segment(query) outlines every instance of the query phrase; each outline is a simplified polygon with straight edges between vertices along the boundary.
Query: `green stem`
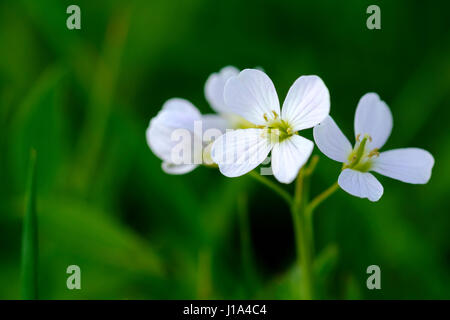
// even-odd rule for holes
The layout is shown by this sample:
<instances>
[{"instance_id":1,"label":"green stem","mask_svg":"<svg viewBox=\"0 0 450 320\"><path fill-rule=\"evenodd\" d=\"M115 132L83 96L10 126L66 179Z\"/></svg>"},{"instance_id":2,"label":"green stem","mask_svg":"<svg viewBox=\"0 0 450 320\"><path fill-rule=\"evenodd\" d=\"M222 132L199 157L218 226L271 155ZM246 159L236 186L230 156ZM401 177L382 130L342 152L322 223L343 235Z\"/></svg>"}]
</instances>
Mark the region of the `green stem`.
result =
<instances>
[{"instance_id":1,"label":"green stem","mask_svg":"<svg viewBox=\"0 0 450 320\"><path fill-rule=\"evenodd\" d=\"M252 178L263 184L274 191L275 192L286 201L289 206L293 205L292 204L292 198L290 194L285 190L269 179L264 176L259 175L258 173L254 171L250 171L249 174Z\"/></svg>"},{"instance_id":2,"label":"green stem","mask_svg":"<svg viewBox=\"0 0 450 320\"><path fill-rule=\"evenodd\" d=\"M22 244L22 263L21 267L22 295L22 299L27 300L38 300L38 233L37 226L36 203L36 183L35 179L36 173L36 151L32 149L30 158L28 184L26 194L26 208L23 225Z\"/></svg>"},{"instance_id":3,"label":"green stem","mask_svg":"<svg viewBox=\"0 0 450 320\"><path fill-rule=\"evenodd\" d=\"M308 165L305 169L305 176L311 176L314 171L318 163L319 159L320 159L318 155L313 155L315 156L312 156L310 161Z\"/></svg>"},{"instance_id":4,"label":"green stem","mask_svg":"<svg viewBox=\"0 0 450 320\"><path fill-rule=\"evenodd\" d=\"M316 207L320 204L338 189L338 184L336 183L331 186L315 198L309 204L309 180L316 167L319 157L315 155L311 160L309 166L300 170L296 182L295 192L293 197L285 190L269 179L253 171L249 173L251 177L271 189L284 199L289 206L291 211L293 221L296 247L297 261L298 266L301 272L300 297L306 300L314 299L315 293L313 265L314 261L314 245L313 222L313 213Z\"/></svg>"},{"instance_id":5,"label":"green stem","mask_svg":"<svg viewBox=\"0 0 450 320\"><path fill-rule=\"evenodd\" d=\"M339 187L338 183L336 181L334 184L317 196L311 201L307 208L308 216L312 216L313 213L317 206L319 205L336 191Z\"/></svg>"},{"instance_id":6,"label":"green stem","mask_svg":"<svg viewBox=\"0 0 450 320\"><path fill-rule=\"evenodd\" d=\"M314 298L313 260L313 243L311 219L308 218L306 213L308 194L308 180L305 176L303 170L300 170L296 183L295 196L291 206L291 211L293 220L296 243L297 259L298 264L301 269L301 297L304 299L309 300Z\"/></svg>"},{"instance_id":7,"label":"green stem","mask_svg":"<svg viewBox=\"0 0 450 320\"><path fill-rule=\"evenodd\" d=\"M294 227L295 243L298 269L303 271L303 267L302 265L303 261L302 257L304 249L302 247L303 243L302 236L302 225L298 211L301 199L301 195L303 187L303 177L300 173L296 181L295 196L294 200L291 206L291 213ZM304 296L303 295L303 272L302 275L302 283L300 289L300 297Z\"/></svg>"}]
</instances>

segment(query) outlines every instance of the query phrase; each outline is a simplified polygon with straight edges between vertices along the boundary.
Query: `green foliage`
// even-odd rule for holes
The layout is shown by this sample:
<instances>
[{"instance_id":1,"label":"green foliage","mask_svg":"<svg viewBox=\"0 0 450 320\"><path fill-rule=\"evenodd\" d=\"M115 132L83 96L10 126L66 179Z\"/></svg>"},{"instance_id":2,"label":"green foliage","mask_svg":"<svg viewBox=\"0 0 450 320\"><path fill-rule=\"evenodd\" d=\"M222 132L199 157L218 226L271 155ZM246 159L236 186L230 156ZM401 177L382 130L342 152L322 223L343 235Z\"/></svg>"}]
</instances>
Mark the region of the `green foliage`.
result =
<instances>
[{"instance_id":1,"label":"green foliage","mask_svg":"<svg viewBox=\"0 0 450 320\"><path fill-rule=\"evenodd\" d=\"M168 176L161 171L161 163L146 146L145 128L167 98L178 97L189 99L204 113L211 113L202 90L208 75L229 64L241 68L261 66L275 82L281 101L298 75L319 74L331 91L331 114L348 137L352 137L354 113L358 99L366 92L376 91L391 108L395 120L392 135L384 149L412 146L428 149L437 161L429 185L409 185L380 177L385 193L378 203L351 197L340 190L317 208L314 214L317 291L319 298L365 298L369 299L410 298L450 298L449 219L450 134L444 121L449 118L450 61L448 1L439 5L417 1L386 1L381 3L381 30L366 29L368 1L260 1L154 0L78 1L82 14L82 30L68 31L65 25L65 11L71 0L0 1L0 217L0 299L20 299L22 285L39 282L39 299L277 298L297 299L301 270L295 267L292 222L284 200L247 177L227 179L214 169L200 168L185 176ZM33 146L39 157L36 175L36 210L39 220L39 276L32 281L37 244L31 205L23 216L24 200L32 194L27 186L30 150ZM311 197L335 183L341 165L322 157L311 181ZM245 264L249 239L240 230L238 197L247 192L253 266L249 269ZM382 291L366 289L366 267L374 263L380 266ZM73 263L81 267L81 291L66 289L66 268ZM26 298L36 298L32 286L24 291ZM28 274L21 283L20 264Z\"/></svg>"},{"instance_id":2,"label":"green foliage","mask_svg":"<svg viewBox=\"0 0 450 320\"><path fill-rule=\"evenodd\" d=\"M36 209L36 154L35 150L32 150L29 162L29 171L28 184L26 194L26 206L23 224L22 239L22 259L21 263L22 283L22 298L28 300L34 300L38 299L38 261L39 253L38 230L38 225Z\"/></svg>"}]
</instances>

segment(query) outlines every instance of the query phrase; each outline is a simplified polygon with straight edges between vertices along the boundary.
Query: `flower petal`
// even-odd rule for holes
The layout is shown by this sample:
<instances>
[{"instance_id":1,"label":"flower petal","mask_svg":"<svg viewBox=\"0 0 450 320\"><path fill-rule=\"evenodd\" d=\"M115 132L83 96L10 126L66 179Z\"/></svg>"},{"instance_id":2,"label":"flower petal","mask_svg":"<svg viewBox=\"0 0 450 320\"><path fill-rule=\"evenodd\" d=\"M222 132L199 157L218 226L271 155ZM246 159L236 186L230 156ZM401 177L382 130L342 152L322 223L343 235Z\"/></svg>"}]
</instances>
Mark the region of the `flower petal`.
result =
<instances>
[{"instance_id":1,"label":"flower petal","mask_svg":"<svg viewBox=\"0 0 450 320\"><path fill-rule=\"evenodd\" d=\"M338 183L341 188L348 193L357 197L363 198L367 198L371 201L378 201L381 197L383 193L383 187L379 181L370 173L357 171L350 169L344 169L341 173L338 179Z\"/></svg>"},{"instance_id":2,"label":"flower petal","mask_svg":"<svg viewBox=\"0 0 450 320\"><path fill-rule=\"evenodd\" d=\"M161 111L168 111L176 113L185 113L187 118L193 118L198 119L201 115L201 114L197 108L189 101L185 99L179 98L172 98L168 100L164 103L164 104Z\"/></svg>"},{"instance_id":3,"label":"flower petal","mask_svg":"<svg viewBox=\"0 0 450 320\"><path fill-rule=\"evenodd\" d=\"M267 121L275 118L274 111L278 116L280 113L280 107L278 97L274 85L268 76L262 71L254 69L246 69L240 72L238 76L230 78L225 85L224 96L224 100L230 111L239 115L252 123L259 125L264 125Z\"/></svg>"},{"instance_id":4,"label":"flower petal","mask_svg":"<svg viewBox=\"0 0 450 320\"><path fill-rule=\"evenodd\" d=\"M226 129L231 129L231 125L228 120L221 116L216 114L204 114L206 115L202 115L202 119L203 131L205 131L211 129L215 129L219 130L223 133L225 133Z\"/></svg>"},{"instance_id":5,"label":"flower petal","mask_svg":"<svg viewBox=\"0 0 450 320\"><path fill-rule=\"evenodd\" d=\"M329 91L320 77L313 75L309 76L302 76L298 78L290 88L282 108L282 119L288 122L292 127L294 131L296 131L313 127L325 119L325 117L329 114L330 106L330 100Z\"/></svg>"},{"instance_id":6,"label":"flower petal","mask_svg":"<svg viewBox=\"0 0 450 320\"><path fill-rule=\"evenodd\" d=\"M417 184L424 184L429 181L434 163L434 158L428 151L417 148L404 148L402 149L396 149L384 152L381 153L379 157L374 160L374 166L372 170L385 176L408 183Z\"/></svg>"},{"instance_id":7,"label":"flower petal","mask_svg":"<svg viewBox=\"0 0 450 320\"><path fill-rule=\"evenodd\" d=\"M149 126L146 131L146 136L147 142L151 150L161 159L170 163L174 162L172 158L172 152L174 148L180 146L180 137L179 133L184 135L186 139L181 139L191 144L185 148L189 149L194 145L193 140L196 139L201 139L201 137L195 137L193 132L195 122L201 120L201 115L197 109L192 104L186 100L175 98L167 101L160 112L150 122Z\"/></svg>"},{"instance_id":8,"label":"flower petal","mask_svg":"<svg viewBox=\"0 0 450 320\"><path fill-rule=\"evenodd\" d=\"M239 70L232 66L228 66L221 69L218 73L214 73L210 75L206 82L204 90L206 98L213 110L219 113L229 113L230 111L226 105L223 97L225 85L228 79L239 74Z\"/></svg>"},{"instance_id":9,"label":"flower petal","mask_svg":"<svg viewBox=\"0 0 450 320\"><path fill-rule=\"evenodd\" d=\"M272 145L267 135L266 129L240 129L239 130L231 131L217 138L213 144L211 152L211 156L214 162L218 164L221 173L228 177L237 177L245 174L257 167L260 163L264 161L271 149Z\"/></svg>"},{"instance_id":10,"label":"flower petal","mask_svg":"<svg viewBox=\"0 0 450 320\"><path fill-rule=\"evenodd\" d=\"M277 180L283 183L291 183L296 177L301 167L306 163L312 152L314 145L312 141L298 135L294 135L274 145L272 152L272 172Z\"/></svg>"},{"instance_id":11,"label":"flower petal","mask_svg":"<svg viewBox=\"0 0 450 320\"><path fill-rule=\"evenodd\" d=\"M334 120L329 116L318 125L314 127L313 132L314 139L316 144L322 153L323 153L329 158L339 162L345 163L348 157L352 150L352 146L348 140L336 124Z\"/></svg>"},{"instance_id":12,"label":"flower petal","mask_svg":"<svg viewBox=\"0 0 450 320\"><path fill-rule=\"evenodd\" d=\"M354 124L355 136L361 135L361 139L366 133L373 139L370 143L370 148L381 148L387 140L391 132L393 124L393 120L391 112L386 103L380 99L376 93L366 93L360 100L356 110Z\"/></svg>"},{"instance_id":13,"label":"flower petal","mask_svg":"<svg viewBox=\"0 0 450 320\"><path fill-rule=\"evenodd\" d=\"M166 173L174 175L180 175L188 173L194 170L197 166L198 165L192 164L184 164L178 165L163 161L162 166L162 170Z\"/></svg>"}]
</instances>

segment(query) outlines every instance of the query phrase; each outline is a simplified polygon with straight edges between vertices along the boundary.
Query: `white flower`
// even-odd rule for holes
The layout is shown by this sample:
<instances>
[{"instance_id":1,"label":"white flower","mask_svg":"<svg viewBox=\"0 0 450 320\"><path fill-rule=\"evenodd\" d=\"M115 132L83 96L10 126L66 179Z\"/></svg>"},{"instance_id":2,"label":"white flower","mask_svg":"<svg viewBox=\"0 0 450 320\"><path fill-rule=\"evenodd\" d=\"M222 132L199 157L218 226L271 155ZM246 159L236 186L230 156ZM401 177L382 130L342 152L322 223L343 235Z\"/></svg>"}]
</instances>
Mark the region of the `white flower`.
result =
<instances>
[{"instance_id":1,"label":"white flower","mask_svg":"<svg viewBox=\"0 0 450 320\"><path fill-rule=\"evenodd\" d=\"M197 108L188 101L180 98L174 98L167 101L160 112L151 120L146 132L147 143L152 151L163 161L162 166L163 171L170 174L184 174L193 170L200 164L212 164L210 157L211 142L228 128L235 128L239 117L233 115L227 109L223 101L223 92L225 83L229 78L238 74L239 70L230 66L224 68L218 73L212 74L208 79L205 86L205 95L212 108L220 114L211 114L201 115Z\"/></svg>"},{"instance_id":2,"label":"white flower","mask_svg":"<svg viewBox=\"0 0 450 320\"><path fill-rule=\"evenodd\" d=\"M386 103L380 99L376 93L367 93L359 101L355 115L354 126L356 141L354 148L347 139L330 116L313 129L314 138L318 147L325 155L334 160L343 163L343 169L338 179L338 183L341 188L352 195L363 198L367 198L372 201L378 201L383 193L383 187L380 183L369 171L373 171L388 177L412 184L425 184L430 180L434 159L430 153L422 149L410 148L396 149L379 153L379 149L385 144L391 132L393 124L392 115Z\"/></svg>"},{"instance_id":3,"label":"white flower","mask_svg":"<svg viewBox=\"0 0 450 320\"><path fill-rule=\"evenodd\" d=\"M254 127L254 125L232 111L226 104L224 100L224 88L227 81L231 78L239 74L239 69L232 66L227 66L223 68L217 73L214 73L209 76L205 84L205 96L211 107L215 111L224 119L228 122L227 124L227 128L233 129Z\"/></svg>"},{"instance_id":4,"label":"white flower","mask_svg":"<svg viewBox=\"0 0 450 320\"><path fill-rule=\"evenodd\" d=\"M257 167L268 155L272 149L272 171L277 180L284 183L292 182L311 154L313 147L313 142L298 135L297 131L313 127L323 120L329 113L330 103L328 90L322 80L316 76L303 76L297 79L291 87L280 111L280 105L274 85L268 76L263 71L252 69L245 69L237 76L230 78L225 85L224 96L225 104L230 111L241 116L251 123L255 124L257 128L241 129L229 132L220 137L213 143L212 152L213 159L219 166L220 171L226 176L231 177L241 176Z\"/></svg>"},{"instance_id":5,"label":"white flower","mask_svg":"<svg viewBox=\"0 0 450 320\"><path fill-rule=\"evenodd\" d=\"M239 70L232 66L228 66L221 69L218 73L214 73L209 76L205 84L205 96L211 107L215 111L220 114L229 114L230 112L224 101L223 97L225 84L226 84L227 80L239 74Z\"/></svg>"},{"instance_id":6,"label":"white flower","mask_svg":"<svg viewBox=\"0 0 450 320\"><path fill-rule=\"evenodd\" d=\"M198 165L208 161L208 153L204 153L210 143L225 131L227 123L224 119L217 115L209 114L202 116L195 106L186 100L178 98L172 98L165 103L161 111L152 119L146 132L146 138L149 146L153 153L163 160L162 167L163 171L170 174L184 174L194 170Z\"/></svg>"}]
</instances>

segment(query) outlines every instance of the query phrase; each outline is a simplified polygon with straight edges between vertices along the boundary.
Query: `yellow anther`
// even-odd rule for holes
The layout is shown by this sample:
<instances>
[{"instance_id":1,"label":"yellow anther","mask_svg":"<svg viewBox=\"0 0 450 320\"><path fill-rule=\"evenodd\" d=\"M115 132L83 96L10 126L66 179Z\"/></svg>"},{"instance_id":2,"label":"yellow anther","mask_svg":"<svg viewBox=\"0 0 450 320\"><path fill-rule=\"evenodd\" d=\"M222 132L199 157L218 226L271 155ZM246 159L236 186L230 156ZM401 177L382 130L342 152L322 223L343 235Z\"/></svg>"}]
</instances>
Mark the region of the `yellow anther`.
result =
<instances>
[{"instance_id":1,"label":"yellow anther","mask_svg":"<svg viewBox=\"0 0 450 320\"><path fill-rule=\"evenodd\" d=\"M357 142L360 142L360 134L357 134L356 139Z\"/></svg>"},{"instance_id":2,"label":"yellow anther","mask_svg":"<svg viewBox=\"0 0 450 320\"><path fill-rule=\"evenodd\" d=\"M291 128L289 126L286 130L286 131L288 135L292 135L292 133L293 133Z\"/></svg>"},{"instance_id":3,"label":"yellow anther","mask_svg":"<svg viewBox=\"0 0 450 320\"><path fill-rule=\"evenodd\" d=\"M278 117L278 115L273 109L272 112L276 120Z\"/></svg>"},{"instance_id":4,"label":"yellow anther","mask_svg":"<svg viewBox=\"0 0 450 320\"><path fill-rule=\"evenodd\" d=\"M370 158L374 156L377 156L377 158L380 154L378 150L378 148L376 148L372 150L368 155L369 159Z\"/></svg>"},{"instance_id":5,"label":"yellow anther","mask_svg":"<svg viewBox=\"0 0 450 320\"><path fill-rule=\"evenodd\" d=\"M265 112L263 116L266 122L270 121L268 119L268 117L266 113Z\"/></svg>"},{"instance_id":6,"label":"yellow anther","mask_svg":"<svg viewBox=\"0 0 450 320\"><path fill-rule=\"evenodd\" d=\"M364 134L363 140L364 139L369 140L369 142L372 142L372 137L368 134Z\"/></svg>"}]
</instances>

